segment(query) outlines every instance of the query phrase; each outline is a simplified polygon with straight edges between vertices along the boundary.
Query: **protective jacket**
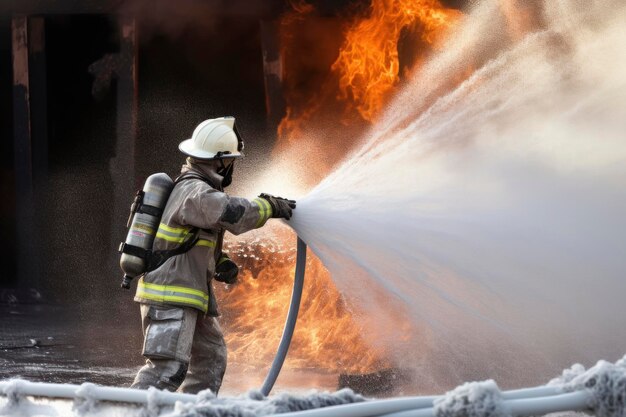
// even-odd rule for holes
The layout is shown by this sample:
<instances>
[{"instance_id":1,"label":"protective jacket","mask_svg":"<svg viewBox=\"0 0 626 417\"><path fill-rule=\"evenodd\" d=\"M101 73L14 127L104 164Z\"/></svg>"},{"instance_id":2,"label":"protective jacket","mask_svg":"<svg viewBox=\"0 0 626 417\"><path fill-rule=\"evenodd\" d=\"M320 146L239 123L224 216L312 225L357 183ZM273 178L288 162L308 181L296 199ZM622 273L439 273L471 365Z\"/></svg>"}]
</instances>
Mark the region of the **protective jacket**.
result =
<instances>
[{"instance_id":1,"label":"protective jacket","mask_svg":"<svg viewBox=\"0 0 626 417\"><path fill-rule=\"evenodd\" d=\"M187 239L194 238L194 234L198 233L199 241L187 252L170 258L156 270L147 273L139 280L134 300L140 303L192 307L212 316L219 316L212 288L212 280L215 270L216 262L220 259L224 232L228 231L236 235L263 226L272 214L271 205L261 197L253 200L229 196L220 190L223 177L216 173L216 163L198 165L189 162L180 170L184 177L202 177L183 179L176 184L166 204L152 250L170 250L180 245Z\"/></svg>"}]
</instances>

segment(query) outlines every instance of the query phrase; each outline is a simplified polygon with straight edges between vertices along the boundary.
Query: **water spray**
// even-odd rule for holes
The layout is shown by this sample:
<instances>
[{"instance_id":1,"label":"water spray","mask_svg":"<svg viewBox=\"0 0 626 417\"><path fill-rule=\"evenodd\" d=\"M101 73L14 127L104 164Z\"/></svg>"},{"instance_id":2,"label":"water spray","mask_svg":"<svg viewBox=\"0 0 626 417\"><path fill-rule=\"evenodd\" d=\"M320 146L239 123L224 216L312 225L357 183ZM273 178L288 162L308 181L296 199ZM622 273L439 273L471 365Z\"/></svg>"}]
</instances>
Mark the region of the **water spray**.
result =
<instances>
[{"instance_id":1,"label":"water spray","mask_svg":"<svg viewBox=\"0 0 626 417\"><path fill-rule=\"evenodd\" d=\"M485 374L518 386L533 384L548 368L620 354L620 341L626 337L626 328L610 324L624 315L626 222L623 214L626 210L626 53L624 48L626 7L623 1L596 1L583 11L576 2L540 2L543 28L514 41L500 9L501 2L477 2L446 49L430 58L407 82L357 150L351 154L305 197L300 199L291 226L327 268L337 288L366 325L362 335L398 369L421 369L437 389ZM452 83L451 78L470 66L471 73Z\"/></svg>"}]
</instances>

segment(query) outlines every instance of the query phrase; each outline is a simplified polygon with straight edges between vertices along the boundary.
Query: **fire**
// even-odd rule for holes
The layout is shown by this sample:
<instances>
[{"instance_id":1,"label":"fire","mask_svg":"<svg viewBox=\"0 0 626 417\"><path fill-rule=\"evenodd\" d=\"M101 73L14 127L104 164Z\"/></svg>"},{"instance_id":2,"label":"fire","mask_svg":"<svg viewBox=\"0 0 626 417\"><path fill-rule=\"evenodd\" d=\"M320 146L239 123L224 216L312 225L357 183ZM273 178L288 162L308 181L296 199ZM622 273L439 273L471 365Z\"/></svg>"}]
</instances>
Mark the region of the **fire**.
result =
<instances>
[{"instance_id":1,"label":"fire","mask_svg":"<svg viewBox=\"0 0 626 417\"><path fill-rule=\"evenodd\" d=\"M373 0L369 17L356 22L347 32L345 44L339 52L339 56L333 65L332 70L339 75L339 99L351 101L363 119L372 121L380 112L400 78L400 65L398 45L403 29L421 32L420 39L430 46L437 46L437 43L458 18L460 12L445 8L436 0Z\"/></svg>"},{"instance_id":2,"label":"fire","mask_svg":"<svg viewBox=\"0 0 626 417\"><path fill-rule=\"evenodd\" d=\"M301 0L294 0L280 23L282 81L287 113L278 127L279 136L274 156L280 155L291 164L279 174L292 182L295 175L303 173L316 181L347 153L370 123L374 122L397 89L402 79L418 68L428 54L441 48L445 37L460 20L461 12L443 7L438 0L372 0L368 15L354 18L346 25L336 19L319 16L313 6ZM295 263L295 250L285 243L294 241L295 237L285 232L269 234L265 230L260 239L230 244L228 251L241 268L239 283L226 289L218 289L230 360L248 369L265 368L271 363L280 339L290 300ZM337 289L321 262L309 254L303 299L296 331L287 360L287 366L293 369L315 369L322 372L368 373L392 366L389 352L365 339L367 332L355 318L355 313ZM518 0L501 0L501 9L513 39L537 26L538 11ZM400 306L396 308L394 325L407 339L397 338L391 343L408 343L417 338L424 347L429 339L427 324L420 329L403 319ZM481 61L469 60L466 65L441 74L441 84L447 88L462 83L481 65ZM316 152L324 157L315 159Z\"/></svg>"},{"instance_id":3,"label":"fire","mask_svg":"<svg viewBox=\"0 0 626 417\"><path fill-rule=\"evenodd\" d=\"M317 55L311 49L302 47L298 34L303 25L315 18L315 11L311 6L301 1L292 4L292 11L286 13L281 22L281 34L282 54L285 64L284 85L287 113L279 125L278 132L283 141L292 142L321 117L325 112L333 114L331 118L336 120L337 111L348 115L343 121L357 122L361 120L372 122L378 116L397 86L403 73L412 69L417 59L438 48L441 41L458 20L461 12L443 7L438 0L373 0L367 17L356 18L345 30L340 32L338 40L331 38L332 28L328 22L318 18L318 25L324 26L325 32L318 30L316 35L324 45L339 43L329 67L324 72L314 66L325 61L329 47L312 63L300 55L304 48L308 54ZM413 61L401 67L399 48L404 36L408 37ZM315 81L308 85L297 75L307 71L315 73Z\"/></svg>"},{"instance_id":4,"label":"fire","mask_svg":"<svg viewBox=\"0 0 626 417\"><path fill-rule=\"evenodd\" d=\"M231 257L241 268L238 283L228 288L216 286L223 316L222 321L227 329L225 335L229 351L229 360L247 369L262 369L268 367L274 356L280 340L290 301L295 267L295 250L282 243L294 240L287 232L281 232L272 239L267 236L247 242L239 242L229 245L228 252ZM292 369L315 369L322 372L364 372L386 367L382 352L373 349L362 339L363 329L354 321L349 307L334 285L328 273L319 260L309 253L307 262L305 284L297 326L285 364Z\"/></svg>"},{"instance_id":5,"label":"fire","mask_svg":"<svg viewBox=\"0 0 626 417\"><path fill-rule=\"evenodd\" d=\"M307 176L318 179L346 154L363 131L379 114L399 84L401 77L413 69L426 54L439 47L440 42L459 17L459 11L444 8L437 0L373 0L367 16L352 19L348 25L339 19L320 16L312 6L301 0L293 0L292 10L284 14L280 22L281 60L283 90L286 103L286 114L278 128L279 137L274 157L287 150L287 160L301 161ZM295 250L283 242L295 242L295 237L283 231L270 238L265 231L260 239L230 244L228 251L241 268L239 283L229 288L218 290L230 360L241 366L252 369L266 368L272 361L282 333L291 295L295 262ZM391 366L380 344L375 347L363 338L366 332L354 318L355 313L339 292L321 262L309 254L302 306L286 365L293 369L314 369L324 372L368 373ZM409 44L411 58L402 60L401 43ZM398 328L412 328L399 316L396 321ZM310 163L316 152L323 155L324 160ZM337 126L341 126L341 137L346 139L338 141Z\"/></svg>"}]
</instances>

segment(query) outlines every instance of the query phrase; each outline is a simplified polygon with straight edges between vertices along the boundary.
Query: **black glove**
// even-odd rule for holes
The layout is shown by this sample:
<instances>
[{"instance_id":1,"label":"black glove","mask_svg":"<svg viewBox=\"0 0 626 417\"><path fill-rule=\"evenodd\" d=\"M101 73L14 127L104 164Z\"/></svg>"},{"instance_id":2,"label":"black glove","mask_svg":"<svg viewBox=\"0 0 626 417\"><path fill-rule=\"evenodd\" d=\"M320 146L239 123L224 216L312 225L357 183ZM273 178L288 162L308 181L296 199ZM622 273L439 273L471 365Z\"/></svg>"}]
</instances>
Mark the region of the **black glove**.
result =
<instances>
[{"instance_id":1,"label":"black glove","mask_svg":"<svg viewBox=\"0 0 626 417\"><path fill-rule=\"evenodd\" d=\"M223 282L227 284L233 284L237 281L237 277L239 269L237 265L225 254L222 254L217 264L214 277L218 281Z\"/></svg>"},{"instance_id":2,"label":"black glove","mask_svg":"<svg viewBox=\"0 0 626 417\"><path fill-rule=\"evenodd\" d=\"M292 210L296 208L296 201L273 196L272 195L263 193L258 196L268 201L272 209L272 218L283 218L287 220L291 218L292 214Z\"/></svg>"}]
</instances>

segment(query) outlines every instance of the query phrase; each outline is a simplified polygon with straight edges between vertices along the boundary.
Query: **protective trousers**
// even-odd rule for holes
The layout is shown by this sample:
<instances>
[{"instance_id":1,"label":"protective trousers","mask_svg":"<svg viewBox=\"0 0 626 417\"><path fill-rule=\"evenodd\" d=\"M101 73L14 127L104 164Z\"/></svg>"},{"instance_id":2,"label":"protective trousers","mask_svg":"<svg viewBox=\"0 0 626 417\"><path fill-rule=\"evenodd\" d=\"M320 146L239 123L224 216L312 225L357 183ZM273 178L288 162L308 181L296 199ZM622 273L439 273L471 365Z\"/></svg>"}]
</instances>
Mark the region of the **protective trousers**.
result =
<instances>
[{"instance_id":1,"label":"protective trousers","mask_svg":"<svg viewBox=\"0 0 626 417\"><path fill-rule=\"evenodd\" d=\"M215 395L219 391L226 368L227 352L223 336L216 318L204 315L198 310L189 308L140 304L144 339L143 354L146 358L146 365L141 368L130 388L146 389L152 386L157 388L194 394L209 388Z\"/></svg>"}]
</instances>

